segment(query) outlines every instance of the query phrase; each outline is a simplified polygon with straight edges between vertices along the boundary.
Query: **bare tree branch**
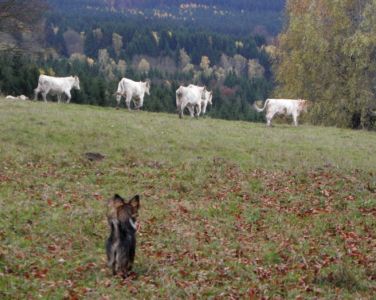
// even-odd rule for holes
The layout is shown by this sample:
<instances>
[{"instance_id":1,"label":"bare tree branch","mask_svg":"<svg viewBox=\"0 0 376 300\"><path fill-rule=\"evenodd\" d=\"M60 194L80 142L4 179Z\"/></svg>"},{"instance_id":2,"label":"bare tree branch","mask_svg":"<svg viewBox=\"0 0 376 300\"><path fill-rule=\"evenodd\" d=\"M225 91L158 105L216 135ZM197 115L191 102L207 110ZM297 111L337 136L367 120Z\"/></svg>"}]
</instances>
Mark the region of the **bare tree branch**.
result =
<instances>
[{"instance_id":1,"label":"bare tree branch","mask_svg":"<svg viewBox=\"0 0 376 300\"><path fill-rule=\"evenodd\" d=\"M0 52L9 51L15 52L24 50L22 44L23 39L20 34L31 34L40 30L39 22L48 7L45 0L0 0ZM7 38L1 38L9 36L15 37L15 41L9 42Z\"/></svg>"},{"instance_id":2,"label":"bare tree branch","mask_svg":"<svg viewBox=\"0 0 376 300\"><path fill-rule=\"evenodd\" d=\"M47 10L47 3L43 0L0 0L0 32L7 33L25 32L29 32L33 31L33 27L37 21L41 18L42 14Z\"/></svg>"}]
</instances>

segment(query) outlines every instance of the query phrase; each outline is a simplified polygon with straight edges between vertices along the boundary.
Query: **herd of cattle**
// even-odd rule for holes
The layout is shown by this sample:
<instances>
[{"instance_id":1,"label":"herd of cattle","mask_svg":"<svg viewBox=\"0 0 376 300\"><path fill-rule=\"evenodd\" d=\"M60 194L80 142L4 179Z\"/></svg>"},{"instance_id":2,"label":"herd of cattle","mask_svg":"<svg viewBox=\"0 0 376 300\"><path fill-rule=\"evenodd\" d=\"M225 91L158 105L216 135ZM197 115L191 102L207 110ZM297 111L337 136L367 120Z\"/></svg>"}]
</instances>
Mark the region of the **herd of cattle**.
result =
<instances>
[{"instance_id":1,"label":"herd of cattle","mask_svg":"<svg viewBox=\"0 0 376 300\"><path fill-rule=\"evenodd\" d=\"M176 91L176 107L180 118L182 118L184 113L185 108L187 108L191 117L199 117L201 113L205 115L208 104L212 105L213 92L207 90L206 87L202 87L190 84L189 86L180 86ZM47 101L47 94L56 95L60 104L63 94L67 98L66 102L69 103L71 99L71 90L74 89L80 90L80 82L78 76L62 77L55 77L40 74L37 87L34 91L34 99L37 100L40 93L46 103ZM292 116L295 127L298 125L298 118L302 112L306 112L310 102L306 100L284 99L267 99L264 104L264 108L259 108L255 103L253 106L257 112L261 112L266 111L267 126L271 126L272 119L277 115L281 115ZM127 107L131 111L131 101L133 101L135 109L139 109L143 106L145 94L150 95L151 82L148 80L144 82L137 82L126 78L122 78L119 83L116 93L115 92L118 109L123 96ZM11 96L5 98L12 99L29 100L26 96L22 95L17 97Z\"/></svg>"}]
</instances>

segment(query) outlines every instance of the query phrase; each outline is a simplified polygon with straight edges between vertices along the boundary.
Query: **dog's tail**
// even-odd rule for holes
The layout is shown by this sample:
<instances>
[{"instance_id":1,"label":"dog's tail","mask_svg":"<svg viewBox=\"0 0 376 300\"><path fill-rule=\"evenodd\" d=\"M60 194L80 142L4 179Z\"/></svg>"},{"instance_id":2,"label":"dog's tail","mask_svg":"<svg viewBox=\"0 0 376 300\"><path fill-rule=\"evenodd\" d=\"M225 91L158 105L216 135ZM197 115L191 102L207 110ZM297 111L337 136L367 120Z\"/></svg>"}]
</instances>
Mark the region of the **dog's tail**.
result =
<instances>
[{"instance_id":1,"label":"dog's tail","mask_svg":"<svg viewBox=\"0 0 376 300\"><path fill-rule=\"evenodd\" d=\"M256 111L259 112L263 112L267 106L268 102L269 104L269 99L267 99L264 104L264 107L263 108L259 108L256 103L255 101L253 105L253 106Z\"/></svg>"}]
</instances>

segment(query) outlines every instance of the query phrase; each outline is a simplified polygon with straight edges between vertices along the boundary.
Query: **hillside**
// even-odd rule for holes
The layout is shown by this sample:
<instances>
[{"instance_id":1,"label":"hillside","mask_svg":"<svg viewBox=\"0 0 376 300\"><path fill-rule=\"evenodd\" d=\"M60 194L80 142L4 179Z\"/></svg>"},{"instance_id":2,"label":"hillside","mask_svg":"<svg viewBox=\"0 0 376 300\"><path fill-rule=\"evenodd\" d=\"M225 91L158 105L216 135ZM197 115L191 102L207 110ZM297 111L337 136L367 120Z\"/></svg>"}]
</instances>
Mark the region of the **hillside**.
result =
<instances>
[{"instance_id":1,"label":"hillside","mask_svg":"<svg viewBox=\"0 0 376 300\"><path fill-rule=\"evenodd\" d=\"M267 44L280 29L280 11L277 6L263 4L259 1L254 1L255 6L245 8L237 7L235 1L232 5L223 3L220 8L212 4L184 5L180 2L162 3L155 8L135 3L128 3L127 7L109 6L110 2L98 1L59 1L49 0L50 8L34 33L35 40L33 48L25 47L25 56L15 55L10 51L0 54L0 95L26 95L31 98L40 74L62 77L72 75L80 76L81 88L79 93L73 92L72 102L83 104L93 104L103 106L115 106L113 94L120 79L126 77L137 81L151 79L153 92L145 106L146 110L156 112L173 112L175 108L175 93L178 86L191 84L204 85L214 92L214 105L210 113L211 117L237 120L256 121L260 119L250 107L255 100L266 99L273 89L272 61L269 55L276 47ZM263 22L268 22L279 29L271 29ZM112 2L119 5L124 2Z\"/></svg>"},{"instance_id":2,"label":"hillside","mask_svg":"<svg viewBox=\"0 0 376 300\"><path fill-rule=\"evenodd\" d=\"M375 148L376 144L375 133L306 126L295 128L284 124L269 129L263 124L217 120L208 118L179 120L174 114L135 112L81 105L62 105L31 102L10 102L0 98L0 298L5 299L45 298L136 299L162 298L167 299L203 297L232 298L313 298L370 299L375 292L376 206ZM134 274L125 281L112 277L105 264L104 243L108 231L105 216L105 200L115 193L127 196L137 193L142 194L139 232ZM84 152L101 152L105 157L103 161L93 162L86 160Z\"/></svg>"},{"instance_id":3,"label":"hillside","mask_svg":"<svg viewBox=\"0 0 376 300\"><path fill-rule=\"evenodd\" d=\"M135 23L138 20L145 20L141 26L148 26L148 23L156 21L160 24L169 25L180 28L189 27L209 29L218 32L229 33L233 35L240 36L254 31L255 27L258 27L259 33L274 35L281 30L282 22L282 13L285 4L285 0L268 0L270 1L256 0L215 1L209 0L188 1L176 0L171 1L157 0L148 1L132 0L96 0L92 1L84 0L71 0L65 1L49 0L50 6L53 14L61 15L64 19L72 19L76 16L84 17L86 23L90 22L90 18L85 17L91 16L94 24L109 15L116 18L122 16L124 20L131 18Z\"/></svg>"}]
</instances>

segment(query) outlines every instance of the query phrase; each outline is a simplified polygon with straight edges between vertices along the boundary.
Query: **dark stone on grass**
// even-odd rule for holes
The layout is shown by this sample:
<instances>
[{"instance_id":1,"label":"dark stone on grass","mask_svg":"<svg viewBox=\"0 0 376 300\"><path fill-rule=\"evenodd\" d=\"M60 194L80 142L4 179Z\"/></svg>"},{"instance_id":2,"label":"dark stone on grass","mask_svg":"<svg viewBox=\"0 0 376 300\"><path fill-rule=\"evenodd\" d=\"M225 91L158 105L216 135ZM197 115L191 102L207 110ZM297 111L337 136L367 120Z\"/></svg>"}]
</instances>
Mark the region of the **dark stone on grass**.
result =
<instances>
[{"instance_id":1,"label":"dark stone on grass","mask_svg":"<svg viewBox=\"0 0 376 300\"><path fill-rule=\"evenodd\" d=\"M103 154L99 153L92 152L88 152L83 155L90 161L100 161L104 159L106 157Z\"/></svg>"}]
</instances>

